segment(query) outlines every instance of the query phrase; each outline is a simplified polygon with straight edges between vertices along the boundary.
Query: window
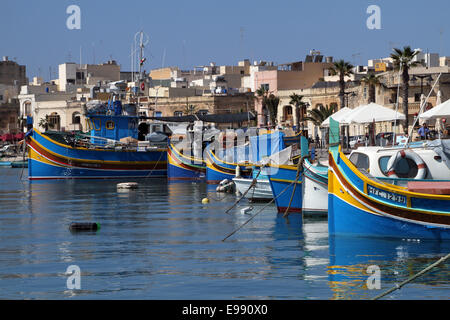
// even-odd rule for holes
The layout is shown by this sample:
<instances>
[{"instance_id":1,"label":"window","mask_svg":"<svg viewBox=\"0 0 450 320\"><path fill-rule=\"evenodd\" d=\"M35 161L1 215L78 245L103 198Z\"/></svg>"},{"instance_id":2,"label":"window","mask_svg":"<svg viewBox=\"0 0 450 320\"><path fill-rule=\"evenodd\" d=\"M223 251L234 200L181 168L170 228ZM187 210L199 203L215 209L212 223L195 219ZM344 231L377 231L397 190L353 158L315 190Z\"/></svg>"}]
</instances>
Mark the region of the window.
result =
<instances>
[{"instance_id":1,"label":"window","mask_svg":"<svg viewBox=\"0 0 450 320\"><path fill-rule=\"evenodd\" d=\"M78 112L74 112L72 115L72 124L78 124L82 123L80 121L80 113Z\"/></svg>"},{"instance_id":2,"label":"window","mask_svg":"<svg viewBox=\"0 0 450 320\"><path fill-rule=\"evenodd\" d=\"M206 109L202 109L198 111L197 114L198 115L207 115L208 114L208 110Z\"/></svg>"},{"instance_id":3,"label":"window","mask_svg":"<svg viewBox=\"0 0 450 320\"><path fill-rule=\"evenodd\" d=\"M369 158L367 155L357 152L356 152L351 155L349 160L359 169L369 170Z\"/></svg>"},{"instance_id":4,"label":"window","mask_svg":"<svg viewBox=\"0 0 450 320\"><path fill-rule=\"evenodd\" d=\"M383 172L383 174L387 175L387 171L388 171L387 165L391 156L382 156L384 157L380 157L378 161L381 172Z\"/></svg>"},{"instance_id":5,"label":"window","mask_svg":"<svg viewBox=\"0 0 450 320\"><path fill-rule=\"evenodd\" d=\"M420 100L421 94L419 93L415 93L414 96L414 101L416 102L420 102Z\"/></svg>"},{"instance_id":6,"label":"window","mask_svg":"<svg viewBox=\"0 0 450 320\"><path fill-rule=\"evenodd\" d=\"M115 127L114 121L107 121L105 125L106 127L106 129L111 130L113 130Z\"/></svg>"},{"instance_id":7,"label":"window","mask_svg":"<svg viewBox=\"0 0 450 320\"><path fill-rule=\"evenodd\" d=\"M0 95L0 101L4 100L3 99L3 95Z\"/></svg>"},{"instance_id":8,"label":"window","mask_svg":"<svg viewBox=\"0 0 450 320\"><path fill-rule=\"evenodd\" d=\"M261 88L262 88L267 91L269 91L269 84L261 84Z\"/></svg>"}]
</instances>

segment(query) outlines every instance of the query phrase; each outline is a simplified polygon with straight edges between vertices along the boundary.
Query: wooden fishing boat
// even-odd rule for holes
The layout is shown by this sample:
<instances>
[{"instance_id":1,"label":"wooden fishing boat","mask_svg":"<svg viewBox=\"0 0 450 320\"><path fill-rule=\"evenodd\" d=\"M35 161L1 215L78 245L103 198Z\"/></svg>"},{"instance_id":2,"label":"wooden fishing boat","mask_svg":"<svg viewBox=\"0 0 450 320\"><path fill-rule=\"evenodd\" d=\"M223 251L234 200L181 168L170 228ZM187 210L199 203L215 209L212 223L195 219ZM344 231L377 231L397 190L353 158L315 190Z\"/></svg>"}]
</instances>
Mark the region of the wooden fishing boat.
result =
<instances>
[{"instance_id":1,"label":"wooden fishing boat","mask_svg":"<svg viewBox=\"0 0 450 320\"><path fill-rule=\"evenodd\" d=\"M241 177L246 178L252 178L252 165L248 161L240 162L230 162L226 161L221 158L212 150L211 145L208 145L205 150L206 162L206 180L208 184L216 184L220 182L225 179L232 180L236 175L236 167L239 167L239 173ZM238 152L233 148L230 149L232 154L236 154ZM226 153L228 150L224 149L222 153Z\"/></svg>"},{"instance_id":2,"label":"wooden fishing boat","mask_svg":"<svg viewBox=\"0 0 450 320\"><path fill-rule=\"evenodd\" d=\"M202 159L191 156L186 155L182 153L182 150L178 150L175 145L171 143L168 148L168 180L204 180L206 177L206 162Z\"/></svg>"},{"instance_id":3,"label":"wooden fishing boat","mask_svg":"<svg viewBox=\"0 0 450 320\"><path fill-rule=\"evenodd\" d=\"M328 184L328 217L330 234L350 234L354 235L405 238L417 238L441 240L450 240L450 181L422 180L408 181L407 186L399 186L374 177L365 170L359 170L343 153L339 144L339 124L330 118L330 138ZM396 178L389 177L394 181Z\"/></svg>"},{"instance_id":4,"label":"wooden fishing boat","mask_svg":"<svg viewBox=\"0 0 450 320\"><path fill-rule=\"evenodd\" d=\"M327 209L327 181L328 167L320 165L317 161L313 165L307 158L309 152L307 138L303 136L301 138L301 158L298 160L303 162L300 166L292 164L277 166L272 164L269 177L273 194L276 199L275 201L277 206L278 212L302 212L308 214L326 213Z\"/></svg>"},{"instance_id":5,"label":"wooden fishing boat","mask_svg":"<svg viewBox=\"0 0 450 320\"><path fill-rule=\"evenodd\" d=\"M126 116L121 114L121 108L115 102L116 112L103 114L97 113L87 113L86 118L91 129L89 135L71 132L48 132L42 133L35 128L26 133L26 140L28 147L28 171L30 180L41 179L105 178L140 177L167 177L167 148L152 146L147 141L140 145L137 139L138 135L137 126L139 118L135 116Z\"/></svg>"}]
</instances>

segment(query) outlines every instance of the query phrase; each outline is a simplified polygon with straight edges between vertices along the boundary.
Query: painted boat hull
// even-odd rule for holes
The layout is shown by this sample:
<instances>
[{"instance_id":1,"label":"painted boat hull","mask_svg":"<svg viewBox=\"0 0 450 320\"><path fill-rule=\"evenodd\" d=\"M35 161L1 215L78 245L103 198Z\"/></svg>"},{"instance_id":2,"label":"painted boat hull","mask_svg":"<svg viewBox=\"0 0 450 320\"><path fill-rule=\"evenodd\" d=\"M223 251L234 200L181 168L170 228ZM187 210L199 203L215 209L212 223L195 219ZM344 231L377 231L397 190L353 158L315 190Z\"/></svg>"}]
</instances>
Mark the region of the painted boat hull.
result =
<instances>
[{"instance_id":1,"label":"painted boat hull","mask_svg":"<svg viewBox=\"0 0 450 320\"><path fill-rule=\"evenodd\" d=\"M330 166L328 177L328 212L329 232L333 235L349 235L379 237L405 238L439 240L450 240L450 196L434 195L410 192L406 188L384 183L380 183L363 175L339 150L330 150L329 162Z\"/></svg>"},{"instance_id":2,"label":"painted boat hull","mask_svg":"<svg viewBox=\"0 0 450 320\"><path fill-rule=\"evenodd\" d=\"M220 183L224 179L232 180L236 175L236 167L239 164L233 163L229 163L221 160L215 156L213 152L208 148L206 148L206 182L209 184L216 184ZM252 174L252 167L249 165L240 165L239 163L241 177L246 178L251 178Z\"/></svg>"},{"instance_id":3,"label":"painted boat hull","mask_svg":"<svg viewBox=\"0 0 450 320\"><path fill-rule=\"evenodd\" d=\"M257 180L255 187L246 194L245 198L256 201L258 200L262 201L263 200L269 200L273 199L273 195L269 180L263 179L259 179L261 180ZM233 182L234 182L238 191L242 194L246 192L252 183L253 179L237 178L233 178Z\"/></svg>"},{"instance_id":4,"label":"painted boat hull","mask_svg":"<svg viewBox=\"0 0 450 320\"><path fill-rule=\"evenodd\" d=\"M302 172L300 171L298 179L296 179L297 175L297 166L271 166L268 173L270 184L277 208L278 212L283 213L289 208L288 212L294 212L301 213L303 200L302 191ZM292 202L290 201L292 196Z\"/></svg>"},{"instance_id":5,"label":"painted boat hull","mask_svg":"<svg viewBox=\"0 0 450 320\"><path fill-rule=\"evenodd\" d=\"M186 180L190 181L194 180L206 180L206 166L205 162L201 159L197 159L189 158L178 151L173 145L169 145L168 152L168 171L167 175L169 180Z\"/></svg>"},{"instance_id":6,"label":"painted boat hull","mask_svg":"<svg viewBox=\"0 0 450 320\"><path fill-rule=\"evenodd\" d=\"M305 160L304 170L303 177L303 214L314 214L327 215L328 207L328 174L326 168L320 168L320 172L315 166L313 166Z\"/></svg>"},{"instance_id":7,"label":"painted boat hull","mask_svg":"<svg viewBox=\"0 0 450 320\"><path fill-rule=\"evenodd\" d=\"M38 131L34 129L31 134L27 135L28 155L28 171L30 180L45 179L64 179L87 178L116 178L135 177L139 178L156 177L163 177L167 176L167 149L156 149L149 151L142 152L134 151L121 151L101 149L89 149L72 147L58 142L42 134Z\"/></svg>"}]
</instances>

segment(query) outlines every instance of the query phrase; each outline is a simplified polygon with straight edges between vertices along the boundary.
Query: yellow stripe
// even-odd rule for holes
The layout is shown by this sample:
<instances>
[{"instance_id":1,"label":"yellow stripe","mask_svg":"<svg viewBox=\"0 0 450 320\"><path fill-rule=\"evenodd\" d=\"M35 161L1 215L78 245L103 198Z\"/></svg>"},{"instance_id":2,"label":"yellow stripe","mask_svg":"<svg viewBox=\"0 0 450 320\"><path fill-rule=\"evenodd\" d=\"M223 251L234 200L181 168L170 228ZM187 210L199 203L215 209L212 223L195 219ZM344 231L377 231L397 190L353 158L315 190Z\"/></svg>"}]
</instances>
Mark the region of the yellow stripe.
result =
<instances>
[{"instance_id":1,"label":"yellow stripe","mask_svg":"<svg viewBox=\"0 0 450 320\"><path fill-rule=\"evenodd\" d=\"M170 144L171 150L175 151L175 153L176 153L180 156L184 158L190 159L191 160L198 161L203 163L206 162L202 159L191 156L187 156L183 154L182 154L177 150L173 144Z\"/></svg>"},{"instance_id":2,"label":"yellow stripe","mask_svg":"<svg viewBox=\"0 0 450 320\"><path fill-rule=\"evenodd\" d=\"M270 178L271 181L281 182L290 183L294 183L295 180L278 179L276 178ZM295 183L300 184L303 182L300 180L299 180Z\"/></svg>"}]
</instances>

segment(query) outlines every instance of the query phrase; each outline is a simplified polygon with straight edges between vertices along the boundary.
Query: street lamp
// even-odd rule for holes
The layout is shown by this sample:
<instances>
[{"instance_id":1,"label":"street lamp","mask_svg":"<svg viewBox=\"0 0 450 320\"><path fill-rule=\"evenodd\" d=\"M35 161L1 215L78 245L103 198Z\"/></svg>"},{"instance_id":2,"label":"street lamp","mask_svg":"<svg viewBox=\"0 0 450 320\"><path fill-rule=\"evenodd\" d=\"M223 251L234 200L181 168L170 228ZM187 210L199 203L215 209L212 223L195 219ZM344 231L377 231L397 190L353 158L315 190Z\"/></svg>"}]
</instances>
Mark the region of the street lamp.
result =
<instances>
[{"instance_id":1,"label":"street lamp","mask_svg":"<svg viewBox=\"0 0 450 320\"><path fill-rule=\"evenodd\" d=\"M433 79L431 75L413 75L413 78L412 76L411 81L416 81L418 77L421 81L420 83L421 91L421 96L423 93L423 80L426 78L427 81L431 82Z\"/></svg>"}]
</instances>

